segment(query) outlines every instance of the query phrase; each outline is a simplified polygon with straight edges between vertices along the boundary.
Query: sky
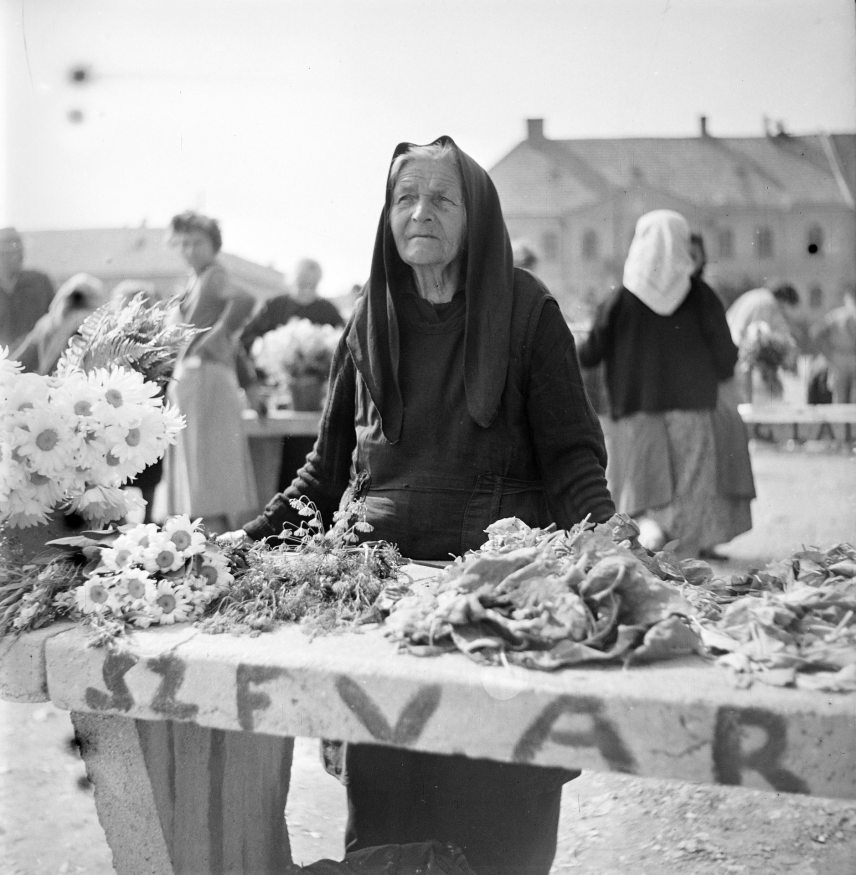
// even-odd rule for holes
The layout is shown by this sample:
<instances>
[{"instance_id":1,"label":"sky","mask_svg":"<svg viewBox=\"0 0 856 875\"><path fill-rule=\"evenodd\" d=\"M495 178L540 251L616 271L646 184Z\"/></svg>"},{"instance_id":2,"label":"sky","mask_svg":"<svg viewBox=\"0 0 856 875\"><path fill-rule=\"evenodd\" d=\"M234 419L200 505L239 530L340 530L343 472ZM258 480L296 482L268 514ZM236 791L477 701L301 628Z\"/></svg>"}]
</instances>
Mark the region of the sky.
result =
<instances>
[{"instance_id":1,"label":"sky","mask_svg":"<svg viewBox=\"0 0 856 875\"><path fill-rule=\"evenodd\" d=\"M321 293L338 295L366 277L390 155L400 141L427 142L446 133L488 170L525 137L525 119L543 117L546 136L558 139L630 136L695 136L703 114L713 136L762 135L764 116L796 133L856 131L856 8L852 0L430 0L9 0L1 0L3 82L0 115L6 126L0 158L0 224L27 230L136 226L165 227L173 214L191 207L220 219L226 250L291 274L299 257L315 257L325 270ZM70 70L85 69L85 82L72 82Z\"/></svg>"}]
</instances>

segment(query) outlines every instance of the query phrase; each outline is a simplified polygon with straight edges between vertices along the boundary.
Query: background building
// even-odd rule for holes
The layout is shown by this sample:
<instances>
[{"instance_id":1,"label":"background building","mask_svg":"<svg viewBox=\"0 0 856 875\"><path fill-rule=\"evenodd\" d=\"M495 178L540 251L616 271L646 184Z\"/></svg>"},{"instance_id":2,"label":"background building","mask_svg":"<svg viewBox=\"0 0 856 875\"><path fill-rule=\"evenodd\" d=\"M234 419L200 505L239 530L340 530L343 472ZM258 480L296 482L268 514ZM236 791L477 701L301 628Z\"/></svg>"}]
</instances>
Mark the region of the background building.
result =
<instances>
[{"instance_id":1,"label":"background building","mask_svg":"<svg viewBox=\"0 0 856 875\"><path fill-rule=\"evenodd\" d=\"M185 289L189 272L176 249L168 243L166 229L142 226L134 228L29 231L21 233L25 249L25 265L46 272L57 285L82 270L103 280L108 289L125 279L147 280L153 284L158 292L168 296ZM223 251L219 256L235 284L261 300L285 292L284 276L279 271Z\"/></svg>"},{"instance_id":2,"label":"background building","mask_svg":"<svg viewBox=\"0 0 856 875\"><path fill-rule=\"evenodd\" d=\"M706 117L701 117L699 135L693 138L651 138L552 140L545 136L543 119L527 119L527 137L494 166L490 173L498 189L512 239L525 239L539 255L536 270L559 300L568 320L585 321L593 305L620 281L625 257L638 216L652 209L669 208L680 211L705 239L708 257L706 277L728 303L740 293L776 276L791 280L801 293L800 321L808 324L839 303L844 289L856 283L856 133L792 136L780 125L759 137L717 138L709 132Z\"/></svg>"}]
</instances>

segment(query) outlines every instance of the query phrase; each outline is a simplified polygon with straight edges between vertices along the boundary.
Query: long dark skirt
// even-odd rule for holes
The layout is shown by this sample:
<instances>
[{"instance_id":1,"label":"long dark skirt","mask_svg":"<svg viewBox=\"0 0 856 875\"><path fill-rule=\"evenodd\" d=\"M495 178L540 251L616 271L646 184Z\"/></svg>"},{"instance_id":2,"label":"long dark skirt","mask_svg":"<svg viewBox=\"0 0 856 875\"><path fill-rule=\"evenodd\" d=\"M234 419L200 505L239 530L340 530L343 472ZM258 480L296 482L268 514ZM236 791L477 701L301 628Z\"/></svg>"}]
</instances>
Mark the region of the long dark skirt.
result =
<instances>
[{"instance_id":1,"label":"long dark skirt","mask_svg":"<svg viewBox=\"0 0 856 875\"><path fill-rule=\"evenodd\" d=\"M347 852L378 845L399 844L436 840L458 846L478 875L548 875L555 855L562 785L580 773L556 769L504 763L455 755L437 755L373 745L347 745L345 754L349 812L346 839Z\"/></svg>"}]
</instances>

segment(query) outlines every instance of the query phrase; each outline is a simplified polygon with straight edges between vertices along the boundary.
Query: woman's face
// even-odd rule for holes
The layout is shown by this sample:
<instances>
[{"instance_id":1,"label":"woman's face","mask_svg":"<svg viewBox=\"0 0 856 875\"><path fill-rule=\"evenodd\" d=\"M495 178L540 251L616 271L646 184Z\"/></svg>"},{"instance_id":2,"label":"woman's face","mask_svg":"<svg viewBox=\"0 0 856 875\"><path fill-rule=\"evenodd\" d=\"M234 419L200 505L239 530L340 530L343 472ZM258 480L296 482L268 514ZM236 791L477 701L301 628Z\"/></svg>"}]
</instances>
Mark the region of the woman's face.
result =
<instances>
[{"instance_id":1,"label":"woman's face","mask_svg":"<svg viewBox=\"0 0 856 875\"><path fill-rule=\"evenodd\" d=\"M459 257L463 248L466 231L466 214L460 177L454 162L450 159L413 158L402 167L393 189L390 210L390 228L401 259L412 267L446 267Z\"/></svg>"},{"instance_id":2,"label":"woman's face","mask_svg":"<svg viewBox=\"0 0 856 875\"><path fill-rule=\"evenodd\" d=\"M205 269L214 259L216 255L213 244L209 236L200 230L184 231L178 235L178 242L181 255L189 266L197 273Z\"/></svg>"}]
</instances>

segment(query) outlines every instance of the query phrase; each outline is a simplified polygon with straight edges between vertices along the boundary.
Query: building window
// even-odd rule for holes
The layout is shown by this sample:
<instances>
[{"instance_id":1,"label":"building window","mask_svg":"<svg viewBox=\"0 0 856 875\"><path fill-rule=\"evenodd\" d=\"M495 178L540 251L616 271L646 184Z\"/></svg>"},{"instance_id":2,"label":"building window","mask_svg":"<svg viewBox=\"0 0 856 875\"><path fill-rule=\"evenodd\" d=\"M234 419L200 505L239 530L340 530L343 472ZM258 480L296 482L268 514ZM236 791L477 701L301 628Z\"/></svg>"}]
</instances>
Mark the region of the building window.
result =
<instances>
[{"instance_id":1,"label":"building window","mask_svg":"<svg viewBox=\"0 0 856 875\"><path fill-rule=\"evenodd\" d=\"M807 251L809 255L815 255L822 254L824 241L823 236L823 229L818 225L814 225L809 228L807 239Z\"/></svg>"},{"instance_id":2,"label":"building window","mask_svg":"<svg viewBox=\"0 0 856 875\"><path fill-rule=\"evenodd\" d=\"M823 306L823 301L824 297L822 287L815 285L810 289L809 296L809 305L811 309L821 309Z\"/></svg>"},{"instance_id":3,"label":"building window","mask_svg":"<svg viewBox=\"0 0 856 875\"><path fill-rule=\"evenodd\" d=\"M756 255L760 258L769 258L773 256L773 237L771 229L766 226L760 226L755 229L755 243Z\"/></svg>"},{"instance_id":4,"label":"building window","mask_svg":"<svg viewBox=\"0 0 856 875\"><path fill-rule=\"evenodd\" d=\"M584 233L582 240L582 255L584 260L590 261L595 260L598 256L599 242L597 233L591 229L587 229Z\"/></svg>"},{"instance_id":5,"label":"building window","mask_svg":"<svg viewBox=\"0 0 856 875\"><path fill-rule=\"evenodd\" d=\"M547 232L542 235L541 245L545 260L549 261L553 261L557 260L559 252L558 237L554 232Z\"/></svg>"},{"instance_id":6,"label":"building window","mask_svg":"<svg viewBox=\"0 0 856 875\"><path fill-rule=\"evenodd\" d=\"M717 231L718 253L718 257L722 259L730 259L734 257L734 234L732 229L728 228L722 228Z\"/></svg>"}]
</instances>

